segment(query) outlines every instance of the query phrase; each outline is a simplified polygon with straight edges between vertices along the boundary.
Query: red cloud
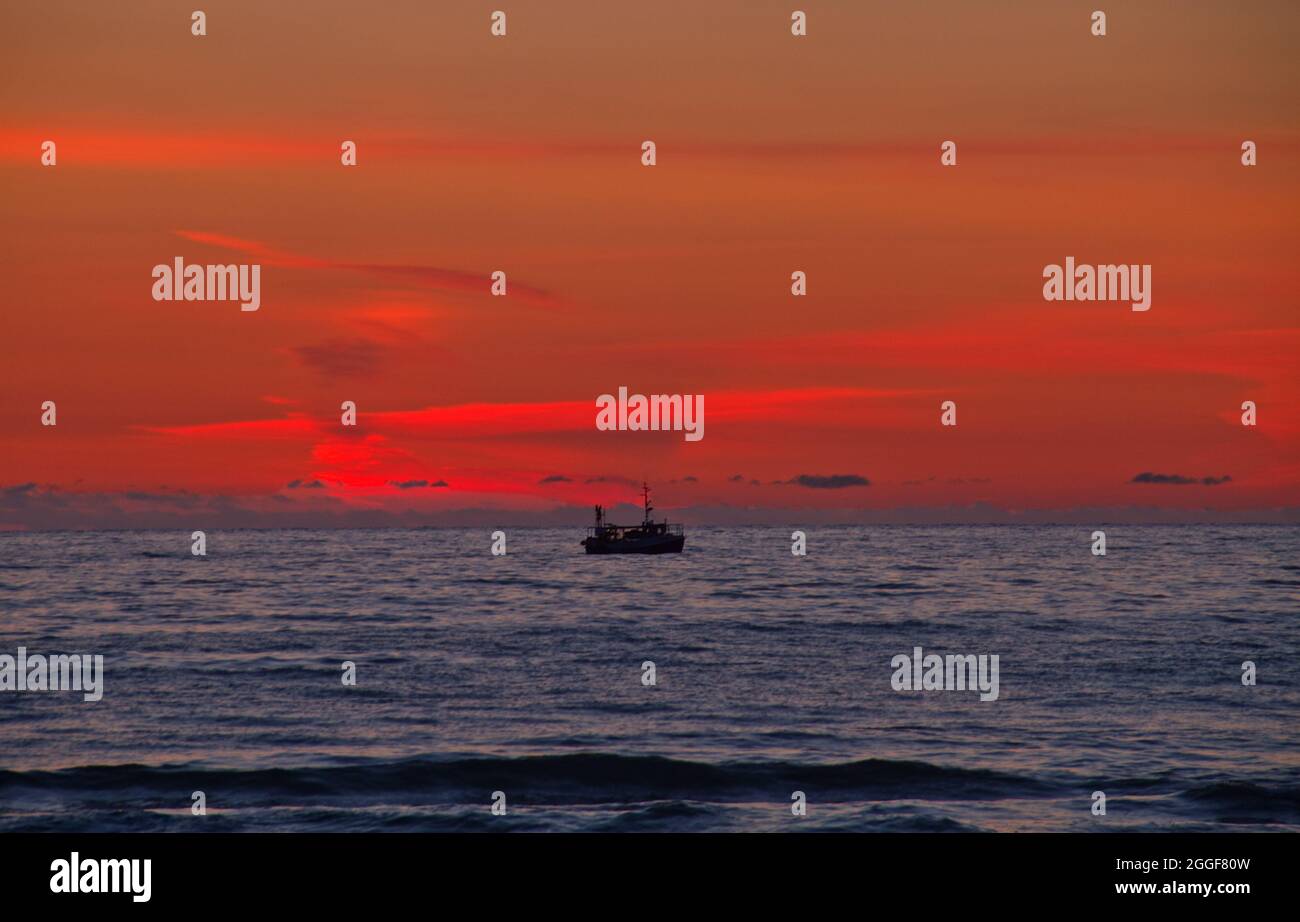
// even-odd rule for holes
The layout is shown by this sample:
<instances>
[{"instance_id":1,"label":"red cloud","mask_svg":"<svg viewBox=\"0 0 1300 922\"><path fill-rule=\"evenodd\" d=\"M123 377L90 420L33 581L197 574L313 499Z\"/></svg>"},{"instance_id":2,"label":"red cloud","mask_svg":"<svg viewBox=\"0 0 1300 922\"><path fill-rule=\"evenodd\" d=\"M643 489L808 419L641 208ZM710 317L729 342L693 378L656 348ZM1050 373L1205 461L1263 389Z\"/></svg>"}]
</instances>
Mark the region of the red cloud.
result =
<instances>
[{"instance_id":1,"label":"red cloud","mask_svg":"<svg viewBox=\"0 0 1300 922\"><path fill-rule=\"evenodd\" d=\"M176 235L194 242L244 253L267 265L296 268L345 270L402 280L425 287L448 291L477 294L487 294L491 283L490 272L475 272L420 265L353 263L310 257L271 247L263 243L221 234L200 231L176 230ZM546 290L508 278L508 297L518 298L535 305L553 307L558 305L557 299Z\"/></svg>"}]
</instances>

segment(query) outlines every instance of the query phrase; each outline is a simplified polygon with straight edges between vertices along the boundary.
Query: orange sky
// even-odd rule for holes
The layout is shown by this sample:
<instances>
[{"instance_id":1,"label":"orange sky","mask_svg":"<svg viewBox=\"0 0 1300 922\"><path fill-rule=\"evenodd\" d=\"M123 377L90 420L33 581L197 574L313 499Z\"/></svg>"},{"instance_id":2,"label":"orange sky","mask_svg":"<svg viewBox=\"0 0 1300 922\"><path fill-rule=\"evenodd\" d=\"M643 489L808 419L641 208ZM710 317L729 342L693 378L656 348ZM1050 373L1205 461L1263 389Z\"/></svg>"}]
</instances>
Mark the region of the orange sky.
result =
<instances>
[{"instance_id":1,"label":"orange sky","mask_svg":"<svg viewBox=\"0 0 1300 922\"><path fill-rule=\"evenodd\" d=\"M1145 2L628 3L494 0L490 3L206 3L208 36L190 35L190 5L11 2L0 13L3 320L0 354L0 529L178 522L193 508L246 508L251 523L330 521L341 510L373 510L422 521L464 508L527 512L635 499L633 480L650 479L662 508L698 520L832 514L988 509L991 517L1037 510L1161 508L1164 516L1293 519L1300 502L1300 318L1297 91L1300 8L1293 3ZM260 262L263 307L151 300L151 268L179 256L196 263ZM1084 263L1151 263L1153 307L1042 301L1042 268L1070 256ZM635 392L706 395L706 435L596 431L594 399L623 385ZM859 474L871 485L821 490L784 482L802 475ZM1138 472L1233 479L1217 486L1131 483ZM510 296L487 294L492 270L508 271ZM795 6L809 12L808 37L789 35ZM490 10L507 10L508 36L489 35ZM958 142L957 167L939 166L940 141ZM1108 11L1108 36L1090 36L1088 14ZM957 401L958 427L939 426L941 401ZM1239 425L1241 401L1258 402L1259 426ZM359 166L339 165L342 140L357 141ZM339 425L341 401L358 403L359 426ZM808 272L808 297L790 296L792 270ZM1259 166L1239 164L1244 139L1259 144ZM57 401L58 426L39 425L43 400ZM58 166L40 166L40 143L57 142ZM658 144L658 165L640 166L644 139Z\"/></svg>"}]
</instances>

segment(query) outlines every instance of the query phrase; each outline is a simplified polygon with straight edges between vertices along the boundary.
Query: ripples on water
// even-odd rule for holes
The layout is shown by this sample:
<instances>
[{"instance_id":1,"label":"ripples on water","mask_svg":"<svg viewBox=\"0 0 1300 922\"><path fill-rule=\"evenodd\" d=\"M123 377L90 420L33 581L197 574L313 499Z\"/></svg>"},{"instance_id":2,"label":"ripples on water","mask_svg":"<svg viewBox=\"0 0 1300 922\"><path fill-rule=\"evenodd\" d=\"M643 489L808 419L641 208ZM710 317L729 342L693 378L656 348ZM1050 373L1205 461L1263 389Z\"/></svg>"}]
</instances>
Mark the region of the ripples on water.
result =
<instances>
[{"instance_id":1,"label":"ripples on water","mask_svg":"<svg viewBox=\"0 0 1300 922\"><path fill-rule=\"evenodd\" d=\"M106 675L103 701L86 704L78 693L0 693L0 830L275 829L352 830L1127 830L1300 829L1300 529L1283 527L1128 527L1107 528L1108 556L1091 556L1089 527L808 527L808 557L790 556L790 528L691 529L682 556L585 557L576 530L509 529L507 557L489 555L490 530L235 531L209 533L207 558L191 557L186 532L0 534L0 653L103 653ZM1000 655L1000 700L984 704L974 692L895 693L890 658L920 645L928 652ZM190 816L190 793L205 790L209 816ZM491 791L507 792L508 816L489 814ZM807 792L808 817L791 816L791 791ZM1257 662L1259 685L1241 685L1242 661ZM357 688L340 684L342 661L357 663ZM1089 813L1094 790L1107 792L1107 817ZM655 661L658 686L641 686L642 661Z\"/></svg>"}]
</instances>

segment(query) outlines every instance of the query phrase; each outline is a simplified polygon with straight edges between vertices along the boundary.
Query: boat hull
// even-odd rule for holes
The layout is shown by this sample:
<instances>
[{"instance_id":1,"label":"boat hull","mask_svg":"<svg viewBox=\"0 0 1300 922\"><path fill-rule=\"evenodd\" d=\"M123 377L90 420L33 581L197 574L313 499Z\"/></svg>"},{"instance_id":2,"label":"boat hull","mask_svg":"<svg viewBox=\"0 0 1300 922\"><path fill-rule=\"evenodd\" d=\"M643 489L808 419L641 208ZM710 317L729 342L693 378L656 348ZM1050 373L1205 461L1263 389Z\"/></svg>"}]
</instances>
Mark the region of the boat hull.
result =
<instances>
[{"instance_id":1,"label":"boat hull","mask_svg":"<svg viewBox=\"0 0 1300 922\"><path fill-rule=\"evenodd\" d=\"M684 546L684 535L664 535L644 538L611 541L595 538L588 538L583 542L587 554L655 554L682 553Z\"/></svg>"}]
</instances>

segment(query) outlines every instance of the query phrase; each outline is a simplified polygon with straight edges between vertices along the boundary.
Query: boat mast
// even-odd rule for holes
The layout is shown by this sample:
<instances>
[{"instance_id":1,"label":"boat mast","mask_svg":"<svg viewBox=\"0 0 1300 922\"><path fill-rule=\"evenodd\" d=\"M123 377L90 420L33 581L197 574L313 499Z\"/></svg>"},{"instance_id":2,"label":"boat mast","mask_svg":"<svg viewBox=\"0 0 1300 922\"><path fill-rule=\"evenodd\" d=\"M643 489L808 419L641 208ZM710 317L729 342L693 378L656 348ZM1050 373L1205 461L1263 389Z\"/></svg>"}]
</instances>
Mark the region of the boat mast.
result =
<instances>
[{"instance_id":1,"label":"boat mast","mask_svg":"<svg viewBox=\"0 0 1300 922\"><path fill-rule=\"evenodd\" d=\"M651 512L653 508L650 503L649 498L648 484L643 481L644 516L644 523L649 524L651 520Z\"/></svg>"}]
</instances>

